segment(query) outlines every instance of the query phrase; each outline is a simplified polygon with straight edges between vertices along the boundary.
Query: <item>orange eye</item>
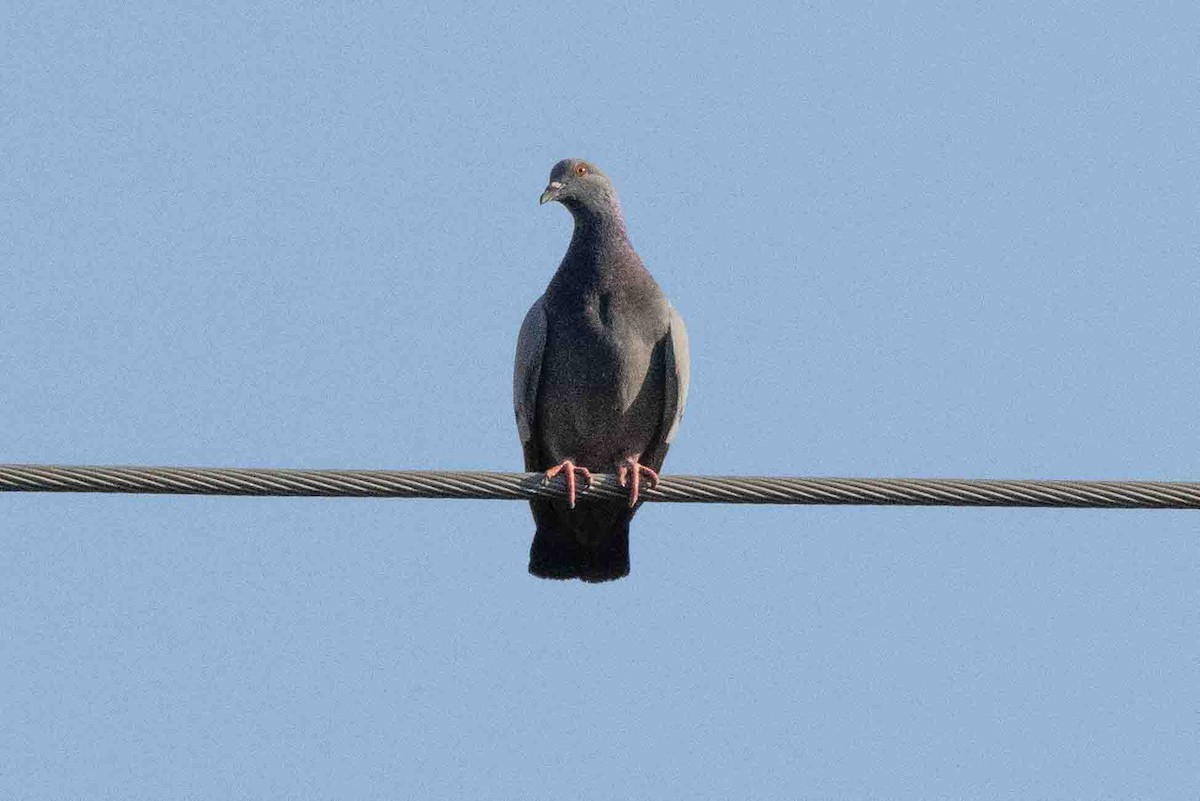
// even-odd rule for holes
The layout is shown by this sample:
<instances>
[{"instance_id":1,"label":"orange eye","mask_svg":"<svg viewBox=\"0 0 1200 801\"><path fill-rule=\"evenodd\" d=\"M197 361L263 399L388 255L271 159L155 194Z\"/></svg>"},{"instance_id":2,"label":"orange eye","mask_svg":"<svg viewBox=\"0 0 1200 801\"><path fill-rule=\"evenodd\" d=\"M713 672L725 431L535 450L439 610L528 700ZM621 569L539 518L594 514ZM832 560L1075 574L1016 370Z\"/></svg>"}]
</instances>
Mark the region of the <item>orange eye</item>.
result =
<instances>
[{"instance_id":1,"label":"orange eye","mask_svg":"<svg viewBox=\"0 0 1200 801\"><path fill-rule=\"evenodd\" d=\"M587 168L584 164L579 164L575 167L574 171L577 176L582 177L587 174Z\"/></svg>"}]
</instances>

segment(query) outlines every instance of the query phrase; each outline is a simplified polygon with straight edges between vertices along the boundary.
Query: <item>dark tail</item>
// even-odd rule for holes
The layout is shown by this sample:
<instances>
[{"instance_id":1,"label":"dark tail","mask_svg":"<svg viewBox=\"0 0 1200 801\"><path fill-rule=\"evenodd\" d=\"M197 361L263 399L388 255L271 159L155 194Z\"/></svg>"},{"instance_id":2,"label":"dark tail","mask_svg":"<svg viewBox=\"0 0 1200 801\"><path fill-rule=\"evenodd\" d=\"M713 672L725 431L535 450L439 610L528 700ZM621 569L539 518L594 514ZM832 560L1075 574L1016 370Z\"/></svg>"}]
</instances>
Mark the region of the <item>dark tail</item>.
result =
<instances>
[{"instance_id":1,"label":"dark tail","mask_svg":"<svg viewBox=\"0 0 1200 801\"><path fill-rule=\"evenodd\" d=\"M575 510L557 509L548 502L531 502L537 527L530 551L529 572L538 577L554 579L580 579L587 582L602 582L622 578L630 572L629 541L629 525L634 511L620 506L594 504L582 505Z\"/></svg>"}]
</instances>

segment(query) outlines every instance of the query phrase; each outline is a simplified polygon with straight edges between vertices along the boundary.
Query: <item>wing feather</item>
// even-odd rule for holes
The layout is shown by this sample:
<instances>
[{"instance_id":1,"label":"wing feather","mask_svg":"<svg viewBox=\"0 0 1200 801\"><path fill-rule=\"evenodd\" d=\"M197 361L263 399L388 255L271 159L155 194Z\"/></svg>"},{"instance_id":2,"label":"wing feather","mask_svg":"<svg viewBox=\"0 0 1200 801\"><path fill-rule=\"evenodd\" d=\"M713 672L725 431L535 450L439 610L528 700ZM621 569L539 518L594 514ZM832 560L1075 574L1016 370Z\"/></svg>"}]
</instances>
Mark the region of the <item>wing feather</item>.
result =
<instances>
[{"instance_id":1,"label":"wing feather","mask_svg":"<svg viewBox=\"0 0 1200 801\"><path fill-rule=\"evenodd\" d=\"M664 439L664 444L670 444L676 433L683 414L688 392L690 375L689 346L686 328L681 317L675 309L671 306L669 320L669 332L666 350L666 386L664 408L663 428L666 432Z\"/></svg>"},{"instance_id":2,"label":"wing feather","mask_svg":"<svg viewBox=\"0 0 1200 801\"><path fill-rule=\"evenodd\" d=\"M528 443L533 435L541 367L545 348L547 323L542 297L538 297L525 317L518 336L513 379L513 405L521 443Z\"/></svg>"}]
</instances>

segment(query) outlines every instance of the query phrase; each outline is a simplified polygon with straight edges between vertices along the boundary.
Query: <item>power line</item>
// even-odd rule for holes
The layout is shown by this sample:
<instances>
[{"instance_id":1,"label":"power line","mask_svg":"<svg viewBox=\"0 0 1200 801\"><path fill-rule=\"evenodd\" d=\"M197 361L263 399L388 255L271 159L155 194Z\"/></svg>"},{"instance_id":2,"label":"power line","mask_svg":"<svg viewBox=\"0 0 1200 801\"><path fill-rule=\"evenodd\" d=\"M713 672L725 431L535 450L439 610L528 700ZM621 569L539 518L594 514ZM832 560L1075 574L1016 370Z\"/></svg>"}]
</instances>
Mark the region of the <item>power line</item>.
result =
<instances>
[{"instance_id":1,"label":"power line","mask_svg":"<svg viewBox=\"0 0 1200 801\"><path fill-rule=\"evenodd\" d=\"M0 465L0 491L132 493L204 495L478 499L522 499L565 496L565 486L561 479L547 485L540 473L461 471L412 471L13 465ZM905 479L699 476L664 475L656 489L644 489L640 496L650 502L705 503L1051 507L1094 508L1200 509L1200 482L949 479ZM580 493L580 500L626 498L628 494L613 475L596 475L594 485Z\"/></svg>"}]
</instances>

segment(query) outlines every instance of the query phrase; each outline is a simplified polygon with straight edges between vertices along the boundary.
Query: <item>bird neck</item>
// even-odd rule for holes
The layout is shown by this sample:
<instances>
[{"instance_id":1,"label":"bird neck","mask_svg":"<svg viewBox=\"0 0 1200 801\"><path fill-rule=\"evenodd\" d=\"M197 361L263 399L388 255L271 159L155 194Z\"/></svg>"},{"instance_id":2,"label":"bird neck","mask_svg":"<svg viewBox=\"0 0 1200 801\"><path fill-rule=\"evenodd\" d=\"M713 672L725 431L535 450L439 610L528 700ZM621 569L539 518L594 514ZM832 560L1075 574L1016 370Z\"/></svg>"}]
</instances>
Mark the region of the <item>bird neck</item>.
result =
<instances>
[{"instance_id":1,"label":"bird neck","mask_svg":"<svg viewBox=\"0 0 1200 801\"><path fill-rule=\"evenodd\" d=\"M628 237L624 223L620 215L591 213L585 209L574 212L575 223L573 235L562 266L571 273L572 283L592 284L596 282L605 283L631 268L638 260Z\"/></svg>"},{"instance_id":2,"label":"bird neck","mask_svg":"<svg viewBox=\"0 0 1200 801\"><path fill-rule=\"evenodd\" d=\"M609 245L627 240L624 217L616 194L611 189L607 192L592 194L585 197L571 198L564 201L574 220L574 232L573 241L597 241Z\"/></svg>"},{"instance_id":3,"label":"bird neck","mask_svg":"<svg viewBox=\"0 0 1200 801\"><path fill-rule=\"evenodd\" d=\"M629 242L622 212L614 195L609 195L599 201L595 199L589 203L573 203L568 206L574 220L574 231L570 246L570 250L581 251L594 250L610 253L618 253L631 248Z\"/></svg>"}]
</instances>

